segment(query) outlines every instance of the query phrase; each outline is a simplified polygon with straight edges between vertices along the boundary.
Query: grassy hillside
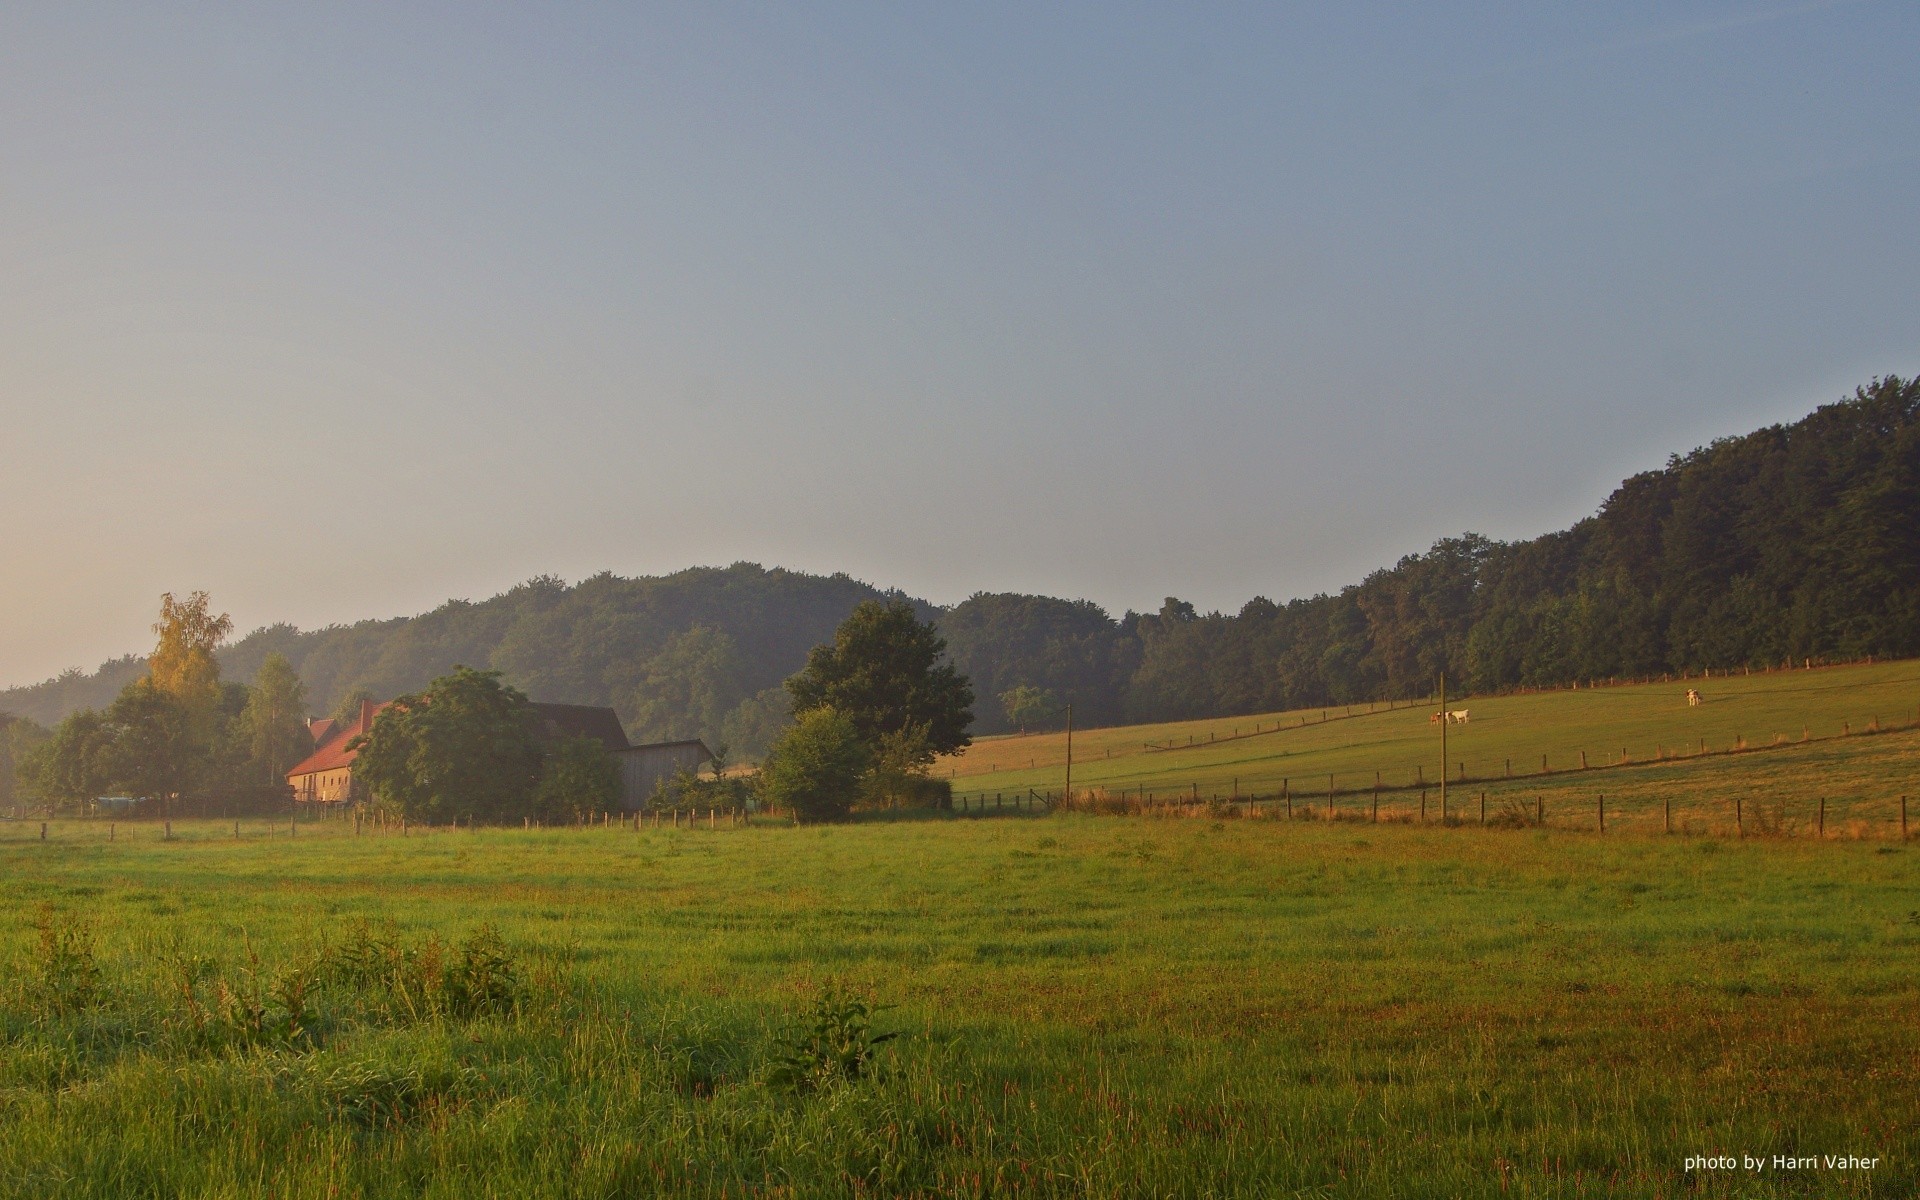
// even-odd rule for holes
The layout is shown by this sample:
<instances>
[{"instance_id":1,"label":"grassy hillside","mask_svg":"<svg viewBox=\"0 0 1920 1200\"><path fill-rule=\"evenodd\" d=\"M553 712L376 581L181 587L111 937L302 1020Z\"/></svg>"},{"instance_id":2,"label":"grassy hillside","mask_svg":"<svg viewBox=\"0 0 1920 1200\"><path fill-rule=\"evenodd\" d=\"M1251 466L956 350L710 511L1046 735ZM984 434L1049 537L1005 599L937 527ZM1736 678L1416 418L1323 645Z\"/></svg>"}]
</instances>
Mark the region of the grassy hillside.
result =
<instances>
[{"instance_id":1,"label":"grassy hillside","mask_svg":"<svg viewBox=\"0 0 1920 1200\"><path fill-rule=\"evenodd\" d=\"M1830 798L1892 821L1903 790L1920 796L1920 777L1911 768L1920 742L1920 660L1891 663L1737 675L1690 681L1451 700L1447 707L1471 712L1469 724L1447 729L1447 768L1457 802L1486 790L1495 809L1540 795L1552 814L1591 810L1598 794L1618 793L1625 818L1672 794L1694 807L1730 805L1735 794L1762 800ZM1218 720L1075 731L1075 787L1109 795L1193 796L1276 795L1284 788L1303 803L1323 801L1330 781L1351 812L1382 782L1387 812L1404 813L1423 782L1436 786L1441 768L1441 730L1428 720L1435 704L1316 709ZM939 764L963 797L1062 788L1066 738L1052 733L980 739L964 753ZM1706 703L1689 708L1684 697L1688 686L1700 689Z\"/></svg>"},{"instance_id":2,"label":"grassy hillside","mask_svg":"<svg viewBox=\"0 0 1920 1200\"><path fill-rule=\"evenodd\" d=\"M11 899L0 921L0 1196L1273 1196L1885 1196L1913 1194L1920 1164L1920 858L1888 843L1586 837L1546 831L1050 817L790 829L511 831L355 838L336 824L301 830L180 824L177 840L89 823L0 827L0 865ZM812 999L831 982L876 1001L885 1043L870 1077L796 1090L778 1077ZM518 980L511 1009L486 1013L431 982L485 922L501 933L491 961ZM1862 1154L1872 1170L1686 1171L1688 1155ZM302 1034L286 1034L279 999L304 978Z\"/></svg>"}]
</instances>

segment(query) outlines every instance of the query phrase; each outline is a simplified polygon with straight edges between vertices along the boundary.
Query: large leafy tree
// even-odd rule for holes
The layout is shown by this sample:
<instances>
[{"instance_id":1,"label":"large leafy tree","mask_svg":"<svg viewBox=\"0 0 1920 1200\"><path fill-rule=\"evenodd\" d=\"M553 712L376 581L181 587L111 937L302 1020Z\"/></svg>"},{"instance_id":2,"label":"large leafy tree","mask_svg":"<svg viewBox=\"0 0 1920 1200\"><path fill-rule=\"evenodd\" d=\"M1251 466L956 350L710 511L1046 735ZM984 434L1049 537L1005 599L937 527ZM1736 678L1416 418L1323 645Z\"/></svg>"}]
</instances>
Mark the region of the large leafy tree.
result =
<instances>
[{"instance_id":1,"label":"large leafy tree","mask_svg":"<svg viewBox=\"0 0 1920 1200\"><path fill-rule=\"evenodd\" d=\"M283 782L286 770L312 750L312 743L304 718L305 694L301 681L284 655L273 652L263 661L248 692L247 704L240 717L240 729L250 759L270 783Z\"/></svg>"},{"instance_id":2,"label":"large leafy tree","mask_svg":"<svg viewBox=\"0 0 1920 1200\"><path fill-rule=\"evenodd\" d=\"M134 797L158 802L164 810L197 782L207 764L207 752L197 733L195 713L184 700L148 680L137 680L126 688L104 714L109 742L102 753L112 786Z\"/></svg>"},{"instance_id":3,"label":"large leafy tree","mask_svg":"<svg viewBox=\"0 0 1920 1200\"><path fill-rule=\"evenodd\" d=\"M802 823L844 818L873 761L869 744L850 717L830 707L814 707L803 712L774 745L758 777L763 801L772 809L793 813Z\"/></svg>"},{"instance_id":4,"label":"large leafy tree","mask_svg":"<svg viewBox=\"0 0 1920 1200\"><path fill-rule=\"evenodd\" d=\"M542 756L526 696L502 682L498 671L480 671L462 666L432 682L425 691L400 697L381 713L370 732L349 745L360 748L353 775L384 803L419 821L446 821L463 816L489 822L510 819L529 813L541 772Z\"/></svg>"},{"instance_id":5,"label":"large leafy tree","mask_svg":"<svg viewBox=\"0 0 1920 1200\"><path fill-rule=\"evenodd\" d=\"M910 603L869 601L859 604L838 628L833 643L814 648L804 669L786 682L796 715L830 708L849 721L871 748L880 746L882 739L916 729L928 762L936 754L951 753L970 744L973 694L969 681L945 660L946 644L932 625L919 621Z\"/></svg>"}]
</instances>

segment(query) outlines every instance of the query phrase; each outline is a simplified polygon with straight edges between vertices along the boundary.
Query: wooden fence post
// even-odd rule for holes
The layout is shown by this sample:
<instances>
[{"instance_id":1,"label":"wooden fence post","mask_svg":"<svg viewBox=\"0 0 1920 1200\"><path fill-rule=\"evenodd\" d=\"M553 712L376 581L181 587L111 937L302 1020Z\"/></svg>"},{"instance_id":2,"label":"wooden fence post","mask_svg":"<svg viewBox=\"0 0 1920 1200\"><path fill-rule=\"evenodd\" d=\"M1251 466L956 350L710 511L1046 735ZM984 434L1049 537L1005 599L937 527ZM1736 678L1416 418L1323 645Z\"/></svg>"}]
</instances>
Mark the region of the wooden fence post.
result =
<instances>
[{"instance_id":1,"label":"wooden fence post","mask_svg":"<svg viewBox=\"0 0 1920 1200\"><path fill-rule=\"evenodd\" d=\"M1536 799L1536 827L1544 827L1544 803L1543 796L1537 794Z\"/></svg>"},{"instance_id":2,"label":"wooden fence post","mask_svg":"<svg viewBox=\"0 0 1920 1200\"><path fill-rule=\"evenodd\" d=\"M1743 811L1743 798L1737 795L1736 798L1736 827L1738 836L1743 836L1744 832Z\"/></svg>"},{"instance_id":3,"label":"wooden fence post","mask_svg":"<svg viewBox=\"0 0 1920 1200\"><path fill-rule=\"evenodd\" d=\"M1479 812L1480 824L1486 825L1486 791L1480 792L1480 801Z\"/></svg>"},{"instance_id":4,"label":"wooden fence post","mask_svg":"<svg viewBox=\"0 0 1920 1200\"><path fill-rule=\"evenodd\" d=\"M1900 819L1901 837L1903 841L1907 839L1908 833L1907 802L1907 797L1903 794L1900 798Z\"/></svg>"},{"instance_id":5,"label":"wooden fence post","mask_svg":"<svg viewBox=\"0 0 1920 1200\"><path fill-rule=\"evenodd\" d=\"M1427 793L1427 789L1423 787L1421 790L1420 813L1419 819L1422 824L1426 822Z\"/></svg>"},{"instance_id":6,"label":"wooden fence post","mask_svg":"<svg viewBox=\"0 0 1920 1200\"><path fill-rule=\"evenodd\" d=\"M1597 802L1598 824L1598 831L1604 835L1605 830L1605 817L1604 794L1599 794Z\"/></svg>"},{"instance_id":7,"label":"wooden fence post","mask_svg":"<svg viewBox=\"0 0 1920 1200\"><path fill-rule=\"evenodd\" d=\"M1824 830L1826 806L1826 798L1823 794L1819 800L1819 811L1817 828L1819 837L1824 838Z\"/></svg>"},{"instance_id":8,"label":"wooden fence post","mask_svg":"<svg viewBox=\"0 0 1920 1200\"><path fill-rule=\"evenodd\" d=\"M1669 793L1663 797L1664 817L1664 822L1665 832L1669 834L1672 832L1671 794Z\"/></svg>"}]
</instances>

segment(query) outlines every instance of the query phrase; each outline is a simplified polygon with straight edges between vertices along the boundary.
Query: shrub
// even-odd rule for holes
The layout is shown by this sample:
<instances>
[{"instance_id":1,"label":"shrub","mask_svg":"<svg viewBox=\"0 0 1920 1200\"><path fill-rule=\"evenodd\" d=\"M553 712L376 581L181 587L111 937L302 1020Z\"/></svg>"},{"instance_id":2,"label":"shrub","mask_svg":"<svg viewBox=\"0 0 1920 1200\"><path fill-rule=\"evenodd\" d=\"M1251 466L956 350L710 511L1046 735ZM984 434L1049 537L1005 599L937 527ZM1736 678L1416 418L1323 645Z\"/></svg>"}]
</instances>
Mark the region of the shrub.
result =
<instances>
[{"instance_id":1,"label":"shrub","mask_svg":"<svg viewBox=\"0 0 1920 1200\"><path fill-rule=\"evenodd\" d=\"M775 745L760 775L763 800L772 808L793 812L801 821L819 821L845 818L870 762L868 748L851 720L832 708L817 708L803 714Z\"/></svg>"}]
</instances>

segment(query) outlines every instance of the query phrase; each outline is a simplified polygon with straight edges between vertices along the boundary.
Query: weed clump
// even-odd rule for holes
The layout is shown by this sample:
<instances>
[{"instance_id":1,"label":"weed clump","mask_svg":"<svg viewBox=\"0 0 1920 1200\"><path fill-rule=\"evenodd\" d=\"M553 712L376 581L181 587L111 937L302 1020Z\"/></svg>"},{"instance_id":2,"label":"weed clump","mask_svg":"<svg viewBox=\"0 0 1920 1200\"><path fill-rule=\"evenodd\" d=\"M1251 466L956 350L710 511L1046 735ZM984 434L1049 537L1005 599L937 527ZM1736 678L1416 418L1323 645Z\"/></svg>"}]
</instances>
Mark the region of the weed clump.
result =
<instances>
[{"instance_id":1,"label":"weed clump","mask_svg":"<svg viewBox=\"0 0 1920 1200\"><path fill-rule=\"evenodd\" d=\"M356 925L340 943L322 950L315 977L346 993L355 995L395 1018L410 1022L447 1018L466 1020L509 1012L515 1008L524 994L519 964L495 929L484 925L453 946L431 936L413 947L362 922Z\"/></svg>"},{"instance_id":2,"label":"weed clump","mask_svg":"<svg viewBox=\"0 0 1920 1200\"><path fill-rule=\"evenodd\" d=\"M92 927L78 919L64 916L45 903L37 911L33 924L36 934L36 963L42 1000L49 1011L56 1015L70 1014L92 1007L99 998L100 973L96 960Z\"/></svg>"},{"instance_id":3,"label":"weed clump","mask_svg":"<svg viewBox=\"0 0 1920 1200\"><path fill-rule=\"evenodd\" d=\"M897 1032L873 1033L872 1020L878 1009L868 1002L830 987L819 996L802 1028L792 1037L768 1074L770 1084L798 1092L808 1092L839 1083L858 1081L871 1072L878 1047L899 1036Z\"/></svg>"}]
</instances>

